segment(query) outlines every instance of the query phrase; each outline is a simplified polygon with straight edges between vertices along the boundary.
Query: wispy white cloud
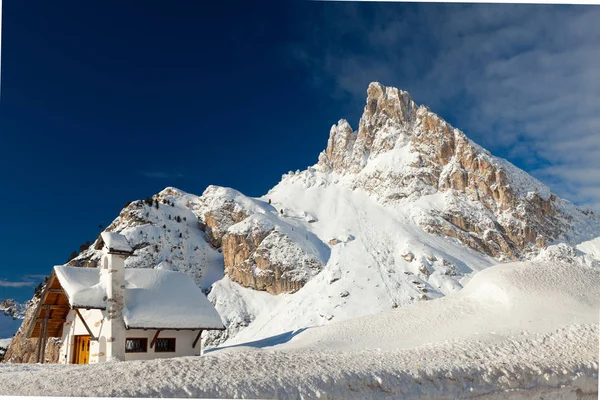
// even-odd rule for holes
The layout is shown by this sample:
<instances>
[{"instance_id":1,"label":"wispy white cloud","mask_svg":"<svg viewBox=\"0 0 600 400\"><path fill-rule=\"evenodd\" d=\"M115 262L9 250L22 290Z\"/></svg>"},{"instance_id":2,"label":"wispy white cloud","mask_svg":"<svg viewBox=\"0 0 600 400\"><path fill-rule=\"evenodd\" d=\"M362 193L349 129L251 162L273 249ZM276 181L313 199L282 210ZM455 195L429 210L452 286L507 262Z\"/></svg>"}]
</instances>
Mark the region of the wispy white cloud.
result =
<instances>
[{"instance_id":1,"label":"wispy white cloud","mask_svg":"<svg viewBox=\"0 0 600 400\"><path fill-rule=\"evenodd\" d=\"M492 151L503 155L530 171L559 194L577 203L597 207L600 203L600 179L594 178L600 170L600 46L600 8L583 6L475 5L421 4L336 4L325 6L323 28L310 31L316 33L310 45L300 44L298 61L329 78L334 83L336 96L344 95L363 103L368 82L375 80L407 90L419 101L448 118L469 136Z\"/></svg>"},{"instance_id":2,"label":"wispy white cloud","mask_svg":"<svg viewBox=\"0 0 600 400\"><path fill-rule=\"evenodd\" d=\"M32 281L12 281L0 280L0 287L7 287L18 288L23 287L34 286L36 283Z\"/></svg>"},{"instance_id":3,"label":"wispy white cloud","mask_svg":"<svg viewBox=\"0 0 600 400\"><path fill-rule=\"evenodd\" d=\"M0 287L10 287L15 288L28 287L37 285L46 278L46 275L40 274L27 274L22 277L22 280L18 281L7 280L5 279L0 279Z\"/></svg>"},{"instance_id":4,"label":"wispy white cloud","mask_svg":"<svg viewBox=\"0 0 600 400\"><path fill-rule=\"evenodd\" d=\"M28 274L23 277L24 280L42 280L46 278L47 276L43 274Z\"/></svg>"}]
</instances>

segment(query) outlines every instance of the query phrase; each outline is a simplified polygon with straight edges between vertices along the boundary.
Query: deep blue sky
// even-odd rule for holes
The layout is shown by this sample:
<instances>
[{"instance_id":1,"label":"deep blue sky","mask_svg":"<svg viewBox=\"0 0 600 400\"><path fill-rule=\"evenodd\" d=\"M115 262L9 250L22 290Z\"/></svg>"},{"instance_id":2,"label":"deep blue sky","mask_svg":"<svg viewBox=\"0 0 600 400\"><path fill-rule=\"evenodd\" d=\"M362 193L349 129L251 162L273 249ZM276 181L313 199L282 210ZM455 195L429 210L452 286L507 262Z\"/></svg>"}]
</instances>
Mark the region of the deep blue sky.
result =
<instances>
[{"instance_id":1,"label":"deep blue sky","mask_svg":"<svg viewBox=\"0 0 600 400\"><path fill-rule=\"evenodd\" d=\"M313 165L326 144L330 126L342 117L357 128L368 82L376 80L410 91L417 102L426 104L490 150L533 172L561 194L572 195L579 203L600 204L598 182L583 181L579 186L568 185L555 167L567 165L587 172L590 165L555 157L555 151L544 144L552 133L558 142L579 135L584 139L597 132L597 107L593 101L599 80L589 74L598 64L591 56L598 38L597 10L570 7L323 3L310 1L240 2L77 1L5 0L3 13L2 80L0 107L0 206L3 211L0 245L4 263L0 270L0 298L29 299L39 274L48 274L53 265L64 263L72 251L98 235L98 224L109 225L127 201L143 198L171 185L199 195L210 184L233 187L251 196L261 195L277 183L283 173ZM568 90L576 91L579 103L569 96L566 117L561 116L565 106L554 101L548 82L559 99ZM582 25L594 28L582 33L576 28ZM531 113L524 113L525 106L536 105ZM548 121L548 116L558 116L560 121ZM572 125L585 116L584 125ZM600 158L588 153L590 161Z\"/></svg>"},{"instance_id":2,"label":"deep blue sky","mask_svg":"<svg viewBox=\"0 0 600 400\"><path fill-rule=\"evenodd\" d=\"M294 26L297 18L310 18L306 4L294 5L290 8L242 3L221 6L199 2L93 2L68 1L60 4L44 1L9 1L4 2L2 94L0 106L0 170L2 174L0 202L4 229L0 234L0 250L5 256L0 279L17 282L26 274L48 274L53 264L62 264L80 244L97 237L99 224L108 225L128 200L143 198L171 185L200 195L209 183L234 187L249 195L260 196L277 183L282 173L313 164L326 143L329 126L343 115L343 107L307 86L310 72L286 58L287 44L302 40ZM9 296L28 298L33 289L0 288L0 299Z\"/></svg>"}]
</instances>

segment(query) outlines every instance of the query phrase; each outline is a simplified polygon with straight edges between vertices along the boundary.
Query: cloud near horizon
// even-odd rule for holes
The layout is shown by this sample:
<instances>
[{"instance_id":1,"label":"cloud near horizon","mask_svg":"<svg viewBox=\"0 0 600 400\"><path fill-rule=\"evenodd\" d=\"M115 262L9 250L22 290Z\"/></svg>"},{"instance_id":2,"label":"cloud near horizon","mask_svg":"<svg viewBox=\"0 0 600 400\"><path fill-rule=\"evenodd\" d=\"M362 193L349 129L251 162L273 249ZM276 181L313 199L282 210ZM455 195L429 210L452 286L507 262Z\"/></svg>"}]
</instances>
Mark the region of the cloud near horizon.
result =
<instances>
[{"instance_id":1,"label":"cloud near horizon","mask_svg":"<svg viewBox=\"0 0 600 400\"><path fill-rule=\"evenodd\" d=\"M558 194L576 203L600 210L600 32L600 8L591 6L569 6L490 4L469 5L453 4L330 3L322 5L323 22L314 27L305 27L305 35L311 39L294 47L292 53L297 61L325 78L313 80L314 85L323 85L325 81L333 86L332 95L336 100L345 99L356 106L363 104L368 83L374 81L408 90L417 103L425 104L493 153L510 160L542 181ZM356 128L358 121L349 121Z\"/></svg>"}]
</instances>

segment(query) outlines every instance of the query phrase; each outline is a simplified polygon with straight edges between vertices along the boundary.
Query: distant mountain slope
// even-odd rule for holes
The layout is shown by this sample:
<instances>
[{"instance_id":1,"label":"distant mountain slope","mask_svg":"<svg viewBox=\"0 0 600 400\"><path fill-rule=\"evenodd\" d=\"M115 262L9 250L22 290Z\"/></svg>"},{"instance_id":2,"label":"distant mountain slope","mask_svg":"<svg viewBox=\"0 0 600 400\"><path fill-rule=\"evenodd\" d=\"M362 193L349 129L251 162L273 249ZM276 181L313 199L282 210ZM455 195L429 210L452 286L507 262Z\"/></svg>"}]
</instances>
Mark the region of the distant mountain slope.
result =
<instances>
[{"instance_id":1,"label":"distant mountain slope","mask_svg":"<svg viewBox=\"0 0 600 400\"><path fill-rule=\"evenodd\" d=\"M0 311L4 313L4 315L8 316L14 319L23 319L27 308L27 304L23 304L19 303L13 299L7 299L0 302Z\"/></svg>"},{"instance_id":2,"label":"distant mountain slope","mask_svg":"<svg viewBox=\"0 0 600 400\"><path fill-rule=\"evenodd\" d=\"M373 83L368 87L366 104L357 132L343 119L331 128L327 147L313 167L283 175L281 182L260 198L249 198L235 189L209 186L200 197L169 187L149 199L130 202L106 230L123 233L136 251L125 263L128 268L157 266L185 272L208 293L228 328L226 332L206 334L205 345L254 340L288 331L386 311L450 294L461 289L474 273L500 262L531 259L550 244L563 242L575 246L600 236L600 218L590 210L581 209L552 193L547 187L507 161L493 156L425 107L416 105L407 92ZM101 255L95 243L68 263L75 266L95 267Z\"/></svg>"}]
</instances>

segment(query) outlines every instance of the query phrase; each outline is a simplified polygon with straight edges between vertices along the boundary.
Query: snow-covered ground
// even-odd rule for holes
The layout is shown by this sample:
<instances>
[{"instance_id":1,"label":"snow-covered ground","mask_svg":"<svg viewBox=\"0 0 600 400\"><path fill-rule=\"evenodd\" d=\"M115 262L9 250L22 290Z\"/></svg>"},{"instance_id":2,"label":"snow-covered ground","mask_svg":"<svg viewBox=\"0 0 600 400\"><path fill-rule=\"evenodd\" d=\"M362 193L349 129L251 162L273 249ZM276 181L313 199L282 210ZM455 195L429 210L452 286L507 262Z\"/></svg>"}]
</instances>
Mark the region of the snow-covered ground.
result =
<instances>
[{"instance_id":1,"label":"snow-covered ground","mask_svg":"<svg viewBox=\"0 0 600 400\"><path fill-rule=\"evenodd\" d=\"M12 340L12 338L3 338L5 339L0 339L0 347L7 348Z\"/></svg>"},{"instance_id":2,"label":"snow-covered ground","mask_svg":"<svg viewBox=\"0 0 600 400\"><path fill-rule=\"evenodd\" d=\"M1 395L142 396L269 398L449 398L526 399L597 398L599 346L600 268L595 261L563 245L551 247L531 262L496 265L476 274L462 290L444 297L377 314L322 326L298 330L254 342L215 349L200 357L80 366L36 365L0 365L3 382Z\"/></svg>"}]
</instances>

